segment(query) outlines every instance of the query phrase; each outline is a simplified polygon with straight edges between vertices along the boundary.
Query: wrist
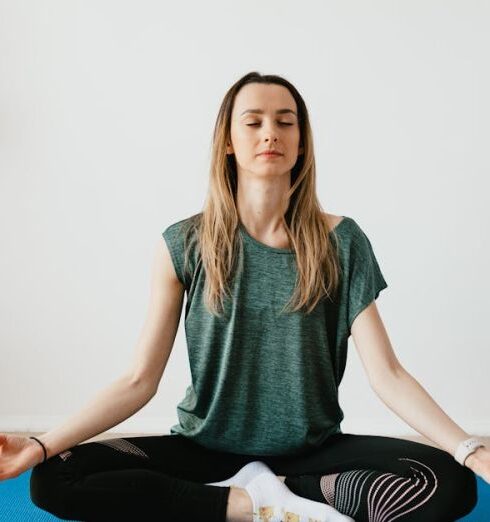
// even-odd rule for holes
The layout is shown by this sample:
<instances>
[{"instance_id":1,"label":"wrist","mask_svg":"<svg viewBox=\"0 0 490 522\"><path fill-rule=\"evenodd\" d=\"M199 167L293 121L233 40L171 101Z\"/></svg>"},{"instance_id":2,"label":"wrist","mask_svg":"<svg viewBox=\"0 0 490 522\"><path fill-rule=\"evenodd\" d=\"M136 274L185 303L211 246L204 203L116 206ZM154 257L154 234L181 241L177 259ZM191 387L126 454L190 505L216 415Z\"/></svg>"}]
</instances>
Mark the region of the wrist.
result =
<instances>
[{"instance_id":1,"label":"wrist","mask_svg":"<svg viewBox=\"0 0 490 522\"><path fill-rule=\"evenodd\" d=\"M466 459L471 455L475 453L480 447L484 447L484 443L476 437L470 437L461 441L457 447L455 451L454 456L455 460L462 465L466 465Z\"/></svg>"},{"instance_id":2,"label":"wrist","mask_svg":"<svg viewBox=\"0 0 490 522\"><path fill-rule=\"evenodd\" d=\"M52 440L49 440L49 435L48 433L44 433L41 435L37 436L37 437L44 447L46 451L46 459L50 458L58 452L54 451L56 450L56 446L54 445Z\"/></svg>"},{"instance_id":3,"label":"wrist","mask_svg":"<svg viewBox=\"0 0 490 522\"><path fill-rule=\"evenodd\" d=\"M41 463L47 460L50 456L48 449L45 442L42 438L41 436L30 436L29 438L32 442L37 448L36 454L40 455L40 460L39 462Z\"/></svg>"},{"instance_id":4,"label":"wrist","mask_svg":"<svg viewBox=\"0 0 490 522\"><path fill-rule=\"evenodd\" d=\"M29 439L30 441L30 449L35 457L36 459L36 464L41 464L44 460L44 452L41 446L37 441L33 439Z\"/></svg>"},{"instance_id":5,"label":"wrist","mask_svg":"<svg viewBox=\"0 0 490 522\"><path fill-rule=\"evenodd\" d=\"M473 469L479 460L480 455L484 452L483 447L478 447L474 452L467 456L464 462L464 466L465 466L473 470Z\"/></svg>"}]
</instances>

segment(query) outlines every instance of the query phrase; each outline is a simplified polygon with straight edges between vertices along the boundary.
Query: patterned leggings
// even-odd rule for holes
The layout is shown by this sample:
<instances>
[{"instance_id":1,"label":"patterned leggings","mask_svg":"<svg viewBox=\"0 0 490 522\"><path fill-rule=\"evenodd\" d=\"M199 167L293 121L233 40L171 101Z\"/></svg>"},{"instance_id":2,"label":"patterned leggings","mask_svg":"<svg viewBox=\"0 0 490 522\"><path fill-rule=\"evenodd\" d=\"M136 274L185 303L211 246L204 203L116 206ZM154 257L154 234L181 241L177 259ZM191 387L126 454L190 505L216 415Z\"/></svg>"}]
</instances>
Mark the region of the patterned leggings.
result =
<instances>
[{"instance_id":1,"label":"patterned leggings","mask_svg":"<svg viewBox=\"0 0 490 522\"><path fill-rule=\"evenodd\" d=\"M445 451L425 444L389 437L340 433L332 436L319 448L299 456L259 456L220 452L206 448L178 434L109 439L79 444L34 467L31 474L30 495L35 505L63 519L91 521L116 521L225 522L229 488L205 484L228 479L247 463L256 460L264 462L279 476L286 476L285 485L297 495L329 504L358 521L381 522L452 522L469 513L477 503L476 476L470 469L459 464Z\"/></svg>"}]
</instances>

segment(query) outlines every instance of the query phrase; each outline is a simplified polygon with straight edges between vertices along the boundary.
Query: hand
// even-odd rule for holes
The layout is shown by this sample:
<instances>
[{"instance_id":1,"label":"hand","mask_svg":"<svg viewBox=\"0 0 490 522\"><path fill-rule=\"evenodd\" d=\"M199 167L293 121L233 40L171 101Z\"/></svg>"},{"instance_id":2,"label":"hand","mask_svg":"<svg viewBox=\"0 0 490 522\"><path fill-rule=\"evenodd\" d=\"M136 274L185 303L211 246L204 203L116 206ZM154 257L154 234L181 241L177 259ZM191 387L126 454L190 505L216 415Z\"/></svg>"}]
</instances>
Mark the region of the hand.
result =
<instances>
[{"instance_id":1,"label":"hand","mask_svg":"<svg viewBox=\"0 0 490 522\"><path fill-rule=\"evenodd\" d=\"M466 459L464 465L468 467L478 475L482 477L486 482L490 484L490 450L485 447L479 447L476 451L469 455Z\"/></svg>"},{"instance_id":2,"label":"hand","mask_svg":"<svg viewBox=\"0 0 490 522\"><path fill-rule=\"evenodd\" d=\"M44 458L44 454L41 446L34 440L27 437L5 434L0 433L0 481L16 477L37 464L41 462Z\"/></svg>"}]
</instances>

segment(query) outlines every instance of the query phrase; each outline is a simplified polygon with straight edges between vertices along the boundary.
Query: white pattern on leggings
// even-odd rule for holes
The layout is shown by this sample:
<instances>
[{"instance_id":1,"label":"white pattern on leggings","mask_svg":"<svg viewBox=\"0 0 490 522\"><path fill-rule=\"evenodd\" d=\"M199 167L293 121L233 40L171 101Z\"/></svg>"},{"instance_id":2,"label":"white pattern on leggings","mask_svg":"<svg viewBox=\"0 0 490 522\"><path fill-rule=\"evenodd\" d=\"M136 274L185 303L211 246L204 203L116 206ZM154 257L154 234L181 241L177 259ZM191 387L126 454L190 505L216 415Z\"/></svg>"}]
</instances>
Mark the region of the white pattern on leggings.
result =
<instances>
[{"instance_id":1,"label":"white pattern on leggings","mask_svg":"<svg viewBox=\"0 0 490 522\"><path fill-rule=\"evenodd\" d=\"M124 439L120 438L111 439L96 441L97 443L106 445L115 449L123 453L131 454L137 456L144 458L149 458L147 454L142 450L132 443Z\"/></svg>"}]
</instances>

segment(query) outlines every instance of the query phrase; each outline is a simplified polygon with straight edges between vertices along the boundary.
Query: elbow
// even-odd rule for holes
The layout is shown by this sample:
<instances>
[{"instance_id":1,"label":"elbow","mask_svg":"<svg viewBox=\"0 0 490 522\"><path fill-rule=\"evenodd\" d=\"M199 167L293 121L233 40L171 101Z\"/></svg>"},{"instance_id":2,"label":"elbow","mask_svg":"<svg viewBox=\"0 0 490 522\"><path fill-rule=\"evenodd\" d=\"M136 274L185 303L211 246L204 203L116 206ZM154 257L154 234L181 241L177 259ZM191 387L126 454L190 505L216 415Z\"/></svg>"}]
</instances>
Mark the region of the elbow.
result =
<instances>
[{"instance_id":1,"label":"elbow","mask_svg":"<svg viewBox=\"0 0 490 522\"><path fill-rule=\"evenodd\" d=\"M153 382L152 382L146 377L135 375L131 373L124 377L131 388L135 389L142 393L146 396L150 397L154 396L157 390L157 387L155 387Z\"/></svg>"},{"instance_id":2,"label":"elbow","mask_svg":"<svg viewBox=\"0 0 490 522\"><path fill-rule=\"evenodd\" d=\"M369 381L371 388L376 391L382 388L391 383L396 383L401 377L407 373L405 369L399 364L383 369L382 371L370 376Z\"/></svg>"}]
</instances>

